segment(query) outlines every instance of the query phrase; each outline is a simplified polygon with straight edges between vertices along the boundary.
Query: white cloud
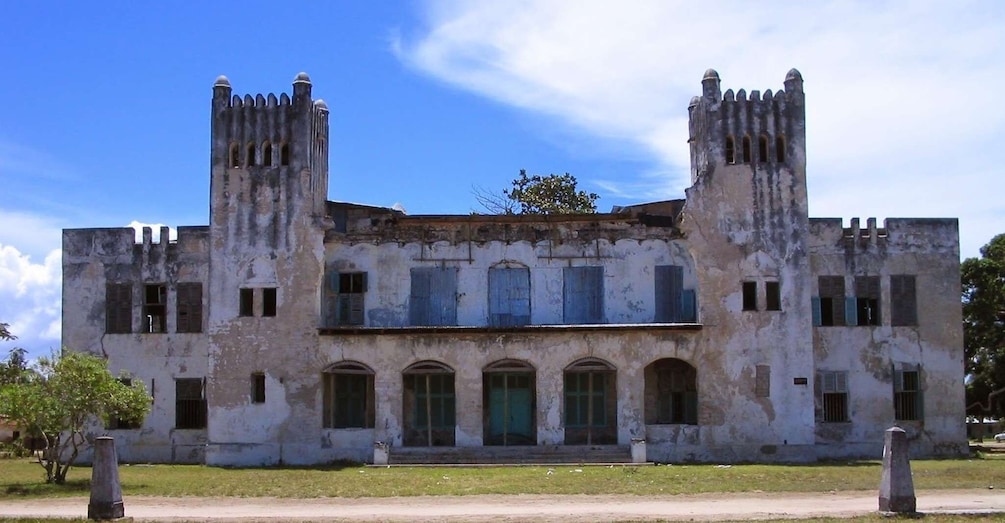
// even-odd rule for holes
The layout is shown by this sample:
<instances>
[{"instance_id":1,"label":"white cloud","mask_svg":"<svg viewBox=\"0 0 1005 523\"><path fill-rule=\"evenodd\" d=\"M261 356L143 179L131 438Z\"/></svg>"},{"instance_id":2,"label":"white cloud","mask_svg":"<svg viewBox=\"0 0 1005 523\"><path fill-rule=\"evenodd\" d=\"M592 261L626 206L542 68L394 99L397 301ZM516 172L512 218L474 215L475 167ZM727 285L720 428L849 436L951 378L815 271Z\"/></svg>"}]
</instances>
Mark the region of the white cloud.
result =
<instances>
[{"instance_id":1,"label":"white cloud","mask_svg":"<svg viewBox=\"0 0 1005 523\"><path fill-rule=\"evenodd\" d=\"M10 331L18 337L17 341L0 343L0 357L6 356L6 350L15 347L23 347L34 357L45 355L52 349L59 348L61 312L61 249L52 250L41 263L34 263L30 256L9 245L0 244L0 321L10 324Z\"/></svg>"},{"instance_id":2,"label":"white cloud","mask_svg":"<svg viewBox=\"0 0 1005 523\"><path fill-rule=\"evenodd\" d=\"M788 69L795 66L804 74L807 97L807 151L812 214L819 216L960 216L963 254L968 256L1000 230L1005 211L999 202L1000 182L989 167L998 163L992 138L1005 132L1005 105L995 103L1005 76L1004 4L997 2L961 2L950 7L938 2L846 2L771 4L730 1L698 4L645 0L611 2L606 0L501 2L477 0L429 4L426 10L427 30L414 40L394 42L394 48L405 63L436 78L536 114L548 115L556 126L570 126L597 139L628 141L650 152L652 168L634 178L584 180L613 193L643 197L679 197L689 182L686 109L690 97L699 93L703 70L715 67L723 80L723 89L778 90Z\"/></svg>"},{"instance_id":3,"label":"white cloud","mask_svg":"<svg viewBox=\"0 0 1005 523\"><path fill-rule=\"evenodd\" d=\"M51 251L60 247L62 231L58 221L53 218L36 214L4 209L0 209L0 240L0 244L8 245L17 245L21 252L34 257L43 258Z\"/></svg>"}]
</instances>

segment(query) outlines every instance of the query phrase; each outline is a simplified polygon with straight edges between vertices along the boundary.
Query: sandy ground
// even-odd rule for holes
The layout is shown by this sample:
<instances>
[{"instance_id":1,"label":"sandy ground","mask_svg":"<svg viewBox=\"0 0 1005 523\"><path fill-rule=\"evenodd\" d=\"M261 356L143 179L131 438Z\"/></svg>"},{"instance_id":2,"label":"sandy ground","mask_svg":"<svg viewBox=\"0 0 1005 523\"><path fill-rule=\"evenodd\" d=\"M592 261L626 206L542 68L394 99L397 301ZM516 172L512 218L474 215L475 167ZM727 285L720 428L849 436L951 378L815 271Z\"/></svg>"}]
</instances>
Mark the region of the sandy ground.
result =
<instances>
[{"instance_id":1,"label":"sandy ground","mask_svg":"<svg viewBox=\"0 0 1005 523\"><path fill-rule=\"evenodd\" d=\"M848 517L878 511L878 499L875 490L814 494L723 494L655 497L519 495L509 496L412 497L347 499L339 498L301 499L277 498L208 498L128 497L124 499L125 515L139 521L360 521L453 521L492 522L505 521L562 522L690 520L699 521L767 519L771 518ZM918 491L918 511L928 513L962 513L1005 512L1005 490L971 490ZM88 498L79 497L40 500L0 501L0 516L43 517L86 517Z\"/></svg>"}]
</instances>

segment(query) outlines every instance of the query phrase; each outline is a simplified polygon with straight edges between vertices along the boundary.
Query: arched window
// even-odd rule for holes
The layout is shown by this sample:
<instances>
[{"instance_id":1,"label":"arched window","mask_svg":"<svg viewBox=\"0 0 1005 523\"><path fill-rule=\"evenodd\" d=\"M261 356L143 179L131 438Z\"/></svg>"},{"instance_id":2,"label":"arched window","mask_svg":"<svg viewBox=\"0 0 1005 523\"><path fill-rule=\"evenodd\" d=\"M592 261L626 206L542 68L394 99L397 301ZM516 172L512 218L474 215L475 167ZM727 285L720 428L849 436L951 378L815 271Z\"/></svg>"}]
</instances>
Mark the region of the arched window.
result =
<instances>
[{"instance_id":1,"label":"arched window","mask_svg":"<svg viewBox=\"0 0 1005 523\"><path fill-rule=\"evenodd\" d=\"M252 143L248 143L246 151L246 163L245 161L246 166L255 166L255 145Z\"/></svg>"},{"instance_id":2,"label":"arched window","mask_svg":"<svg viewBox=\"0 0 1005 523\"><path fill-rule=\"evenodd\" d=\"M685 361L674 358L665 358L653 362L645 368L645 416L647 424L698 424L696 369Z\"/></svg>"},{"instance_id":3,"label":"arched window","mask_svg":"<svg viewBox=\"0 0 1005 523\"><path fill-rule=\"evenodd\" d=\"M536 374L534 368L526 362L515 360L500 360L483 368L483 421L484 433L483 440L485 445L536 445Z\"/></svg>"},{"instance_id":4,"label":"arched window","mask_svg":"<svg viewBox=\"0 0 1005 523\"><path fill-rule=\"evenodd\" d=\"M776 155L776 162L782 163L786 161L786 146L784 136L778 136L775 141Z\"/></svg>"},{"instance_id":5,"label":"arched window","mask_svg":"<svg viewBox=\"0 0 1005 523\"><path fill-rule=\"evenodd\" d=\"M403 371L403 416L404 426L403 443L407 446L453 446L455 441L456 409L454 378L454 371L447 365L434 361L423 361L411 365Z\"/></svg>"},{"instance_id":6,"label":"arched window","mask_svg":"<svg viewBox=\"0 0 1005 523\"><path fill-rule=\"evenodd\" d=\"M769 148L769 141L767 135L763 134L759 136L758 159L759 163L764 163L768 162Z\"/></svg>"},{"instance_id":7,"label":"arched window","mask_svg":"<svg viewBox=\"0 0 1005 523\"><path fill-rule=\"evenodd\" d=\"M734 138L731 136L727 136L725 144L725 159L727 164L735 164L735 149Z\"/></svg>"},{"instance_id":8,"label":"arched window","mask_svg":"<svg viewBox=\"0 0 1005 523\"><path fill-rule=\"evenodd\" d=\"M264 166L273 166L272 150L272 146L270 142L266 141L263 145L263 162L262 162Z\"/></svg>"},{"instance_id":9,"label":"arched window","mask_svg":"<svg viewBox=\"0 0 1005 523\"><path fill-rule=\"evenodd\" d=\"M230 145L229 162L229 167L239 167L239 149L238 144L234 143Z\"/></svg>"},{"instance_id":10,"label":"arched window","mask_svg":"<svg viewBox=\"0 0 1005 523\"><path fill-rule=\"evenodd\" d=\"M367 366L357 362L346 361L333 364L323 371L323 428L373 428L375 416L374 372Z\"/></svg>"},{"instance_id":11,"label":"arched window","mask_svg":"<svg viewBox=\"0 0 1005 523\"><path fill-rule=\"evenodd\" d=\"M280 164L283 166L288 166L290 161L290 149L289 144L285 143L281 144L280 157Z\"/></svg>"},{"instance_id":12,"label":"arched window","mask_svg":"<svg viewBox=\"0 0 1005 523\"><path fill-rule=\"evenodd\" d=\"M575 362L565 369L564 378L564 398L565 444L617 444L617 415L616 370L608 362L595 358L585 358Z\"/></svg>"},{"instance_id":13,"label":"arched window","mask_svg":"<svg viewBox=\"0 0 1005 523\"><path fill-rule=\"evenodd\" d=\"M744 136L742 140L742 153L743 163L751 163L751 141L749 136Z\"/></svg>"}]
</instances>

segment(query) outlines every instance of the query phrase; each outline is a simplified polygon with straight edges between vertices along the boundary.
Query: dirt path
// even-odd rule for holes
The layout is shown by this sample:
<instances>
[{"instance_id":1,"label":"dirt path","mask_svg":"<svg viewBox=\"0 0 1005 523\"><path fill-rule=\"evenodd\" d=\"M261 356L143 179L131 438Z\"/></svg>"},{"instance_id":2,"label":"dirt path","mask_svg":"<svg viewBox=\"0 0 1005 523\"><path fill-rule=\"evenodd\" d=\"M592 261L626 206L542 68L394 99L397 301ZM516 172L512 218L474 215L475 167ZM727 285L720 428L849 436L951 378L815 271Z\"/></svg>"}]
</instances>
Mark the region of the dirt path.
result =
<instances>
[{"instance_id":1,"label":"dirt path","mask_svg":"<svg viewBox=\"0 0 1005 523\"><path fill-rule=\"evenodd\" d=\"M459 496L345 499L341 498L302 499L274 498L201 498L125 497L125 515L139 521L277 521L505 521L568 522L618 521L758 519L827 516L853 516L877 511L878 502L875 490L813 494L723 494L653 497L522 495L510 496ZM919 491L917 508L922 512L1005 512L1005 490L959 490ZM38 500L0 501L0 516L41 517L86 517L88 499L79 497Z\"/></svg>"}]
</instances>

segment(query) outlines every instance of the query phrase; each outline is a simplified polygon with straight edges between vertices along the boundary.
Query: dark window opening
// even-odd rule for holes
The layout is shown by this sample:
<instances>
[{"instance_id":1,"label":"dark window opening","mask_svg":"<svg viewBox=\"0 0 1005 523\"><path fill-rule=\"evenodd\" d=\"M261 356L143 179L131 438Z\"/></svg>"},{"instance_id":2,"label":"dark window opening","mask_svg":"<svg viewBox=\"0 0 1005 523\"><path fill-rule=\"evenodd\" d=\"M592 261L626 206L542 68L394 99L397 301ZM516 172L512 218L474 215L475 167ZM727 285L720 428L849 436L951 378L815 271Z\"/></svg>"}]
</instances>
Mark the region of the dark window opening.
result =
<instances>
[{"instance_id":1,"label":"dark window opening","mask_svg":"<svg viewBox=\"0 0 1005 523\"><path fill-rule=\"evenodd\" d=\"M819 276L818 281L818 297L814 298L814 324L822 326L841 326L846 325L844 280L844 276Z\"/></svg>"},{"instance_id":2,"label":"dark window opening","mask_svg":"<svg viewBox=\"0 0 1005 523\"><path fill-rule=\"evenodd\" d=\"M367 287L367 273L363 272L337 273L337 325L364 325L364 298Z\"/></svg>"},{"instance_id":3,"label":"dark window opening","mask_svg":"<svg viewBox=\"0 0 1005 523\"><path fill-rule=\"evenodd\" d=\"M280 152L280 162L282 166L288 166L290 163L290 149L289 144L284 143L281 147Z\"/></svg>"},{"instance_id":4,"label":"dark window opening","mask_svg":"<svg viewBox=\"0 0 1005 523\"><path fill-rule=\"evenodd\" d=\"M742 139L742 147L743 163L751 163L751 141L749 136L744 136Z\"/></svg>"},{"instance_id":5,"label":"dark window opening","mask_svg":"<svg viewBox=\"0 0 1005 523\"><path fill-rule=\"evenodd\" d=\"M186 282L177 284L176 293L176 332L181 333L197 333L202 332L202 284L198 282Z\"/></svg>"},{"instance_id":6,"label":"dark window opening","mask_svg":"<svg viewBox=\"0 0 1005 523\"><path fill-rule=\"evenodd\" d=\"M725 148L726 164L735 164L735 151L734 138L731 136L726 136Z\"/></svg>"},{"instance_id":7,"label":"dark window opening","mask_svg":"<svg viewBox=\"0 0 1005 523\"><path fill-rule=\"evenodd\" d=\"M167 290L166 285L160 284L144 285L144 303L142 312L143 322L143 332L150 333L162 333L166 332L166 298Z\"/></svg>"},{"instance_id":8,"label":"dark window opening","mask_svg":"<svg viewBox=\"0 0 1005 523\"><path fill-rule=\"evenodd\" d=\"M766 306L766 310L771 311L781 311L780 288L780 284L776 281L765 281Z\"/></svg>"},{"instance_id":9,"label":"dark window opening","mask_svg":"<svg viewBox=\"0 0 1005 523\"><path fill-rule=\"evenodd\" d=\"M268 166L272 166L273 164L272 151L272 147L271 143L266 142L263 146L263 165Z\"/></svg>"},{"instance_id":10,"label":"dark window opening","mask_svg":"<svg viewBox=\"0 0 1005 523\"><path fill-rule=\"evenodd\" d=\"M409 368L404 375L403 403L405 418L405 428L404 441L405 445L423 446L451 446L455 443L456 407L454 384L454 374L446 367L432 362L416 364Z\"/></svg>"},{"instance_id":11,"label":"dark window opening","mask_svg":"<svg viewBox=\"0 0 1005 523\"><path fill-rule=\"evenodd\" d=\"M742 283L742 310L747 311L753 311L757 310L757 286L756 282L750 281L746 281Z\"/></svg>"},{"instance_id":12,"label":"dark window opening","mask_svg":"<svg viewBox=\"0 0 1005 523\"><path fill-rule=\"evenodd\" d=\"M239 167L240 163L239 162L239 148L237 144L232 144L230 148L229 159L229 163L230 167L235 167L233 168Z\"/></svg>"},{"instance_id":13,"label":"dark window opening","mask_svg":"<svg viewBox=\"0 0 1005 523\"><path fill-rule=\"evenodd\" d=\"M265 403L266 399L266 385L265 374L261 372L256 372L251 375L251 402L258 404Z\"/></svg>"},{"instance_id":14,"label":"dark window opening","mask_svg":"<svg viewBox=\"0 0 1005 523\"><path fill-rule=\"evenodd\" d=\"M246 166L255 166L255 148L254 144L248 144L246 152Z\"/></svg>"},{"instance_id":15,"label":"dark window opening","mask_svg":"<svg viewBox=\"0 0 1005 523\"><path fill-rule=\"evenodd\" d=\"M204 380L200 378L179 378L175 380L176 386L176 414L175 429L205 429L207 424L207 415L206 400L204 392Z\"/></svg>"},{"instance_id":16,"label":"dark window opening","mask_svg":"<svg viewBox=\"0 0 1005 523\"><path fill-rule=\"evenodd\" d=\"M656 265L655 270L655 309L654 320L658 323L692 323L696 321L696 294L694 289L683 289L683 266L675 265Z\"/></svg>"},{"instance_id":17,"label":"dark window opening","mask_svg":"<svg viewBox=\"0 0 1005 523\"><path fill-rule=\"evenodd\" d=\"M682 360L670 358L656 361L646 368L646 423L651 424L697 424L698 417L697 384L697 373L695 368Z\"/></svg>"},{"instance_id":18,"label":"dark window opening","mask_svg":"<svg viewBox=\"0 0 1005 523\"><path fill-rule=\"evenodd\" d=\"M114 412L109 414L107 428L109 430L120 430L137 429L141 427L142 423L139 421L120 418ZM123 385L127 387L132 387L132 380L129 378L119 378L118 381Z\"/></svg>"},{"instance_id":19,"label":"dark window opening","mask_svg":"<svg viewBox=\"0 0 1005 523\"><path fill-rule=\"evenodd\" d=\"M106 301L105 305L106 321L106 333L112 334L123 333L131 333L132 305L132 285L127 283L108 283L106 286Z\"/></svg>"},{"instance_id":20,"label":"dark window opening","mask_svg":"<svg viewBox=\"0 0 1005 523\"><path fill-rule=\"evenodd\" d=\"M873 326L877 326L881 324L880 306L880 280L878 276L856 276L854 281L855 283L855 305L854 318L848 318L848 325Z\"/></svg>"},{"instance_id":21,"label":"dark window opening","mask_svg":"<svg viewBox=\"0 0 1005 523\"><path fill-rule=\"evenodd\" d=\"M776 148L776 160L778 163L782 163L786 161L786 155L785 153L786 149L784 137L780 136L776 138L775 142Z\"/></svg>"},{"instance_id":22,"label":"dark window opening","mask_svg":"<svg viewBox=\"0 0 1005 523\"><path fill-rule=\"evenodd\" d=\"M823 372L818 374L819 399L821 408L821 421L826 422L845 422L849 421L848 409L847 372L841 371Z\"/></svg>"},{"instance_id":23,"label":"dark window opening","mask_svg":"<svg viewBox=\"0 0 1005 523\"><path fill-rule=\"evenodd\" d=\"M344 363L333 367L324 373L323 424L324 428L373 428L375 416L374 403L374 383L372 371L360 364L352 363Z\"/></svg>"},{"instance_id":24,"label":"dark window opening","mask_svg":"<svg viewBox=\"0 0 1005 523\"><path fill-rule=\"evenodd\" d=\"M890 277L891 307L891 325L896 326L915 326L918 324L916 286L916 279L914 275L893 275Z\"/></svg>"},{"instance_id":25,"label":"dark window opening","mask_svg":"<svg viewBox=\"0 0 1005 523\"><path fill-rule=\"evenodd\" d=\"M768 138L766 135L760 135L758 142L758 162L763 163L768 162L769 158L768 157L769 153Z\"/></svg>"},{"instance_id":26,"label":"dark window opening","mask_svg":"<svg viewBox=\"0 0 1005 523\"><path fill-rule=\"evenodd\" d=\"M895 372L895 383L894 396L895 418L897 420L914 421L922 419L921 393L920 380L920 372L917 370L901 370Z\"/></svg>"},{"instance_id":27,"label":"dark window opening","mask_svg":"<svg viewBox=\"0 0 1005 523\"><path fill-rule=\"evenodd\" d=\"M254 316L254 289L250 288L241 288L239 291L239 316Z\"/></svg>"},{"instance_id":28,"label":"dark window opening","mask_svg":"<svg viewBox=\"0 0 1005 523\"><path fill-rule=\"evenodd\" d=\"M277 313L277 288L262 288L263 309L262 314L265 317L274 317Z\"/></svg>"}]
</instances>

